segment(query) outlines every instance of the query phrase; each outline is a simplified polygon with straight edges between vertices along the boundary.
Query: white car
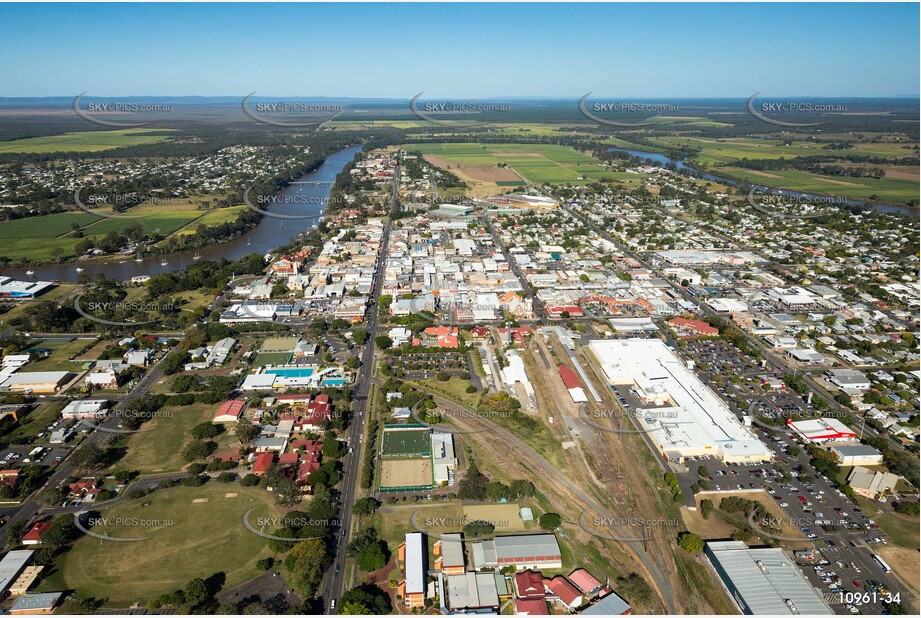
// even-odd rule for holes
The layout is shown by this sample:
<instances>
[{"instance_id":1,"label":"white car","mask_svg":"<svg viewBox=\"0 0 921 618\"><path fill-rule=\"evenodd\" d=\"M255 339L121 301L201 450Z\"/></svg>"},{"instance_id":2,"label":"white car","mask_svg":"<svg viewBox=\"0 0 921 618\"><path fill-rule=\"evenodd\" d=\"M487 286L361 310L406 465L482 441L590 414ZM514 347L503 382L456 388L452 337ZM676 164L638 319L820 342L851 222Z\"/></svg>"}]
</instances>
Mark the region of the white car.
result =
<instances>
[{"instance_id":1,"label":"white car","mask_svg":"<svg viewBox=\"0 0 921 618\"><path fill-rule=\"evenodd\" d=\"M781 502L780 505L783 508L789 507L789 504L785 502Z\"/></svg>"}]
</instances>

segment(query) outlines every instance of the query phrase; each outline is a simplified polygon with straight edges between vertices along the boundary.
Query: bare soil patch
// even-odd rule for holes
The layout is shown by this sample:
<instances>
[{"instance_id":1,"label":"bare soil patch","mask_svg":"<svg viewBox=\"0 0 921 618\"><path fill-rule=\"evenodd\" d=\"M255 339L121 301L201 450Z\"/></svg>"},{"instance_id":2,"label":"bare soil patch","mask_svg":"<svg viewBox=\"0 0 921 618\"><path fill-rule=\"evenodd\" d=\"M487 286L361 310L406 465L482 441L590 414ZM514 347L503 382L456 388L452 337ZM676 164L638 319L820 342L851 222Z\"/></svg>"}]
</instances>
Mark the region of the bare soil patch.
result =
<instances>
[{"instance_id":1,"label":"bare soil patch","mask_svg":"<svg viewBox=\"0 0 921 618\"><path fill-rule=\"evenodd\" d=\"M455 172L459 172L472 179L477 180L493 182L506 181L518 181L522 180L520 176L511 169L498 167L461 167L454 170Z\"/></svg>"}]
</instances>

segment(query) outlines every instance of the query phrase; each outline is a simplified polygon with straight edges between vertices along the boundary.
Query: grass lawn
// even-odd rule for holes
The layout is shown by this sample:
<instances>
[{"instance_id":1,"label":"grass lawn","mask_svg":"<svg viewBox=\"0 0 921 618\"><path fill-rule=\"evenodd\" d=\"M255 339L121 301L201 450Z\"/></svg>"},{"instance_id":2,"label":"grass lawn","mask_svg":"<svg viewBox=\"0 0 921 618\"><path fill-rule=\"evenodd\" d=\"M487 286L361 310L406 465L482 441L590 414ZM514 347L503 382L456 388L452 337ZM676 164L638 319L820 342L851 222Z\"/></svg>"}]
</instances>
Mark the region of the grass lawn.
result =
<instances>
[{"instance_id":1,"label":"grass lawn","mask_svg":"<svg viewBox=\"0 0 921 618\"><path fill-rule=\"evenodd\" d=\"M42 404L28 414L24 417L19 419L12 432L6 437L8 442L16 444L30 444L36 439L37 434L45 430L58 416L65 404Z\"/></svg>"},{"instance_id":2,"label":"grass lawn","mask_svg":"<svg viewBox=\"0 0 921 618\"><path fill-rule=\"evenodd\" d=\"M127 441L127 454L113 467L146 473L157 473L179 471L189 463L182 456L183 449L192 441L191 430L195 425L211 420L219 404L201 404L197 403L190 406L178 407L164 407L159 412L163 415L144 424L142 428L149 431L131 435ZM237 443L231 434L231 428L227 428L224 432L216 438L220 450L231 448Z\"/></svg>"},{"instance_id":3,"label":"grass lawn","mask_svg":"<svg viewBox=\"0 0 921 618\"><path fill-rule=\"evenodd\" d=\"M840 196L862 200L877 199L882 201L903 203L920 198L918 181L883 178L867 178L833 177L797 170L772 170L764 172L731 167L719 168L718 173L733 178L771 186L818 194Z\"/></svg>"},{"instance_id":4,"label":"grass lawn","mask_svg":"<svg viewBox=\"0 0 921 618\"><path fill-rule=\"evenodd\" d=\"M79 338L67 340L63 339L50 339L40 340L31 347L36 348L47 348L51 350L51 355L47 358L29 363L26 370L31 371L67 371L80 372L82 362L70 360L72 358L82 356L84 351L95 345L95 337L89 338Z\"/></svg>"},{"instance_id":5,"label":"grass lawn","mask_svg":"<svg viewBox=\"0 0 921 618\"><path fill-rule=\"evenodd\" d=\"M148 540L133 542L106 542L87 536L80 539L57 563L57 571L41 584L41 590L76 589L81 596L107 599L109 607L126 607L135 602L143 604L150 598L182 588L193 577L207 578L221 571L227 576L223 589L227 590L259 574L255 565L258 560L270 555L266 540L248 531L242 523L243 514L252 507L257 507L251 518L283 515L282 510L274 505L274 495L263 489L211 481L201 487L178 487L157 491L144 498L119 504L102 512L100 516L114 521L109 525L97 524L92 532L123 538L152 537ZM135 522L139 525L116 525L115 518Z\"/></svg>"},{"instance_id":6,"label":"grass lawn","mask_svg":"<svg viewBox=\"0 0 921 618\"><path fill-rule=\"evenodd\" d=\"M466 393L466 388L471 385L469 380L462 380L461 378L452 376L448 381L442 382L434 378L430 378L425 380L421 380L416 383L429 390L444 395L449 398L457 401L463 405L476 409L483 394L482 392Z\"/></svg>"},{"instance_id":7,"label":"grass lawn","mask_svg":"<svg viewBox=\"0 0 921 618\"><path fill-rule=\"evenodd\" d=\"M122 129L120 130L108 130L66 133L58 135L22 139L0 142L0 153L26 153L30 154L60 152L97 152L122 147L156 143L169 139L165 129Z\"/></svg>"},{"instance_id":8,"label":"grass lawn","mask_svg":"<svg viewBox=\"0 0 921 618\"><path fill-rule=\"evenodd\" d=\"M221 208L207 211L204 215L175 232L181 236L196 234L196 228L200 225L215 225L235 221L247 207L245 206L231 206L233 207Z\"/></svg>"}]
</instances>

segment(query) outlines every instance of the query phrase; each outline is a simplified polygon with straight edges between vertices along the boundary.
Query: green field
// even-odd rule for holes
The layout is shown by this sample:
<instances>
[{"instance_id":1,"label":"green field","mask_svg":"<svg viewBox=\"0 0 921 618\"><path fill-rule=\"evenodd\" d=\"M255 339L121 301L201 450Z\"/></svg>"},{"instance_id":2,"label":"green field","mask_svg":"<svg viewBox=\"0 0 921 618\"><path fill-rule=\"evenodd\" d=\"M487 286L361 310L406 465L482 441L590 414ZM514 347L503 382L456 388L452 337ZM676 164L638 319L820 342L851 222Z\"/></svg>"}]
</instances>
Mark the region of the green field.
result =
<instances>
[{"instance_id":1,"label":"green field","mask_svg":"<svg viewBox=\"0 0 921 618\"><path fill-rule=\"evenodd\" d=\"M192 199L163 204L144 204L131 209L122 217L110 217L81 212L67 212L13 220L0 223L0 256L6 256L15 262L36 263L59 258L66 259L75 257L75 246L86 238L101 239L111 232L119 232L140 223L147 235L157 232L164 237L181 230L182 234L194 233L199 223L214 224L233 219L238 215L240 207L208 211L200 210L198 200ZM74 225L79 226L82 237L78 237L73 230Z\"/></svg>"},{"instance_id":2,"label":"green field","mask_svg":"<svg viewBox=\"0 0 921 618\"><path fill-rule=\"evenodd\" d=\"M81 363L70 359L79 355L94 344L95 338L85 339L45 339L34 344L32 348L45 348L50 350L51 354L46 358L29 363L27 367L27 371L71 371L76 373L81 371Z\"/></svg>"},{"instance_id":3,"label":"green field","mask_svg":"<svg viewBox=\"0 0 921 618\"><path fill-rule=\"evenodd\" d=\"M150 420L142 426L143 432L131 435L128 439L126 454L114 467L145 473L158 473L180 471L188 462L182 456L182 451L193 439L190 434L192 428L198 424L211 421L219 405L194 404L189 406L177 407L165 407L157 412L163 416ZM223 450L239 444L228 430L215 438L219 446L218 450Z\"/></svg>"},{"instance_id":4,"label":"green field","mask_svg":"<svg viewBox=\"0 0 921 618\"><path fill-rule=\"evenodd\" d=\"M382 441L382 457L401 457L430 455L432 450L431 431L428 427L412 430L393 430L385 428Z\"/></svg>"},{"instance_id":5,"label":"green field","mask_svg":"<svg viewBox=\"0 0 921 618\"><path fill-rule=\"evenodd\" d=\"M612 173L599 167L601 161L568 147L555 145L446 143L442 144L409 144L402 147L407 150L420 152L424 155L431 155L448 162L450 167L479 168L494 168L501 163L507 164L513 171L532 184L585 184L600 179L613 177Z\"/></svg>"},{"instance_id":6,"label":"green field","mask_svg":"<svg viewBox=\"0 0 921 618\"><path fill-rule=\"evenodd\" d=\"M817 194L839 196L861 200L875 199L886 202L906 202L910 200L919 201L919 186L916 181L888 179L837 177L825 176L797 170L773 170L757 173L747 169L727 167L719 169L719 174L741 180L748 180L753 183Z\"/></svg>"},{"instance_id":7,"label":"green field","mask_svg":"<svg viewBox=\"0 0 921 618\"><path fill-rule=\"evenodd\" d=\"M745 138L727 138L721 139L678 136L666 136L648 139L652 143L665 149L689 147L702 150L693 160L699 164L712 165L730 163L741 158L756 159L773 159L820 155L827 156L845 156L849 154L855 154L853 150L826 150L828 144L809 141L798 141L788 144L780 140ZM915 155L915 151L905 144L895 143L867 143L853 145L859 154L886 157L909 157Z\"/></svg>"},{"instance_id":8,"label":"green field","mask_svg":"<svg viewBox=\"0 0 921 618\"><path fill-rule=\"evenodd\" d=\"M122 147L155 143L170 139L168 135L154 133L164 133L165 129L121 129L114 130L79 132L66 133L57 135L0 142L0 153L13 153L36 154L59 152L97 152Z\"/></svg>"},{"instance_id":9,"label":"green field","mask_svg":"<svg viewBox=\"0 0 921 618\"><path fill-rule=\"evenodd\" d=\"M109 525L93 525L92 532L122 538L152 537L147 540L132 542L107 542L88 536L82 538L58 560L55 572L41 584L40 591L74 589L83 597L105 599L108 607L126 607L138 601L142 606L148 599L183 588L191 578L198 577L205 579L219 572L225 573L224 591L259 575L256 561L270 555L266 540L248 531L242 523L243 516L250 508L257 507L249 521L268 516L279 517L283 513L274 504L274 495L262 489L212 481L201 487L178 487L157 491L145 498L126 502L102 511L100 516L112 521ZM116 525L116 518L136 525Z\"/></svg>"}]
</instances>

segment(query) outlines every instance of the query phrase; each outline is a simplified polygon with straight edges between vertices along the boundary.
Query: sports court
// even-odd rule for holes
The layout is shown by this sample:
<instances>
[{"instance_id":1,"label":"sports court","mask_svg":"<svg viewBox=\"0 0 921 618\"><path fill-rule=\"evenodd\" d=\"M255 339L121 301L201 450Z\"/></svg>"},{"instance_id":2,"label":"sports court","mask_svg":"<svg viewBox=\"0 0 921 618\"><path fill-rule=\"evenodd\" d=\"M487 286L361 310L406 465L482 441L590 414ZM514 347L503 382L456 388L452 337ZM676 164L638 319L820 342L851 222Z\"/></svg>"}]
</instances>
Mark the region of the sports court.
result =
<instances>
[{"instance_id":1,"label":"sports court","mask_svg":"<svg viewBox=\"0 0 921 618\"><path fill-rule=\"evenodd\" d=\"M388 458L431 457L431 429L425 426L404 426L385 426L382 439L381 457Z\"/></svg>"},{"instance_id":2,"label":"sports court","mask_svg":"<svg viewBox=\"0 0 921 618\"><path fill-rule=\"evenodd\" d=\"M415 458L411 459L387 459L381 461L380 474L380 491L407 491L425 489L431 489L434 485L433 471L431 460L427 458Z\"/></svg>"}]
</instances>

